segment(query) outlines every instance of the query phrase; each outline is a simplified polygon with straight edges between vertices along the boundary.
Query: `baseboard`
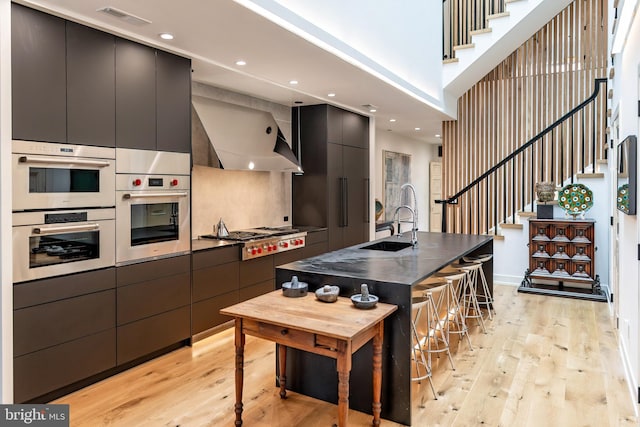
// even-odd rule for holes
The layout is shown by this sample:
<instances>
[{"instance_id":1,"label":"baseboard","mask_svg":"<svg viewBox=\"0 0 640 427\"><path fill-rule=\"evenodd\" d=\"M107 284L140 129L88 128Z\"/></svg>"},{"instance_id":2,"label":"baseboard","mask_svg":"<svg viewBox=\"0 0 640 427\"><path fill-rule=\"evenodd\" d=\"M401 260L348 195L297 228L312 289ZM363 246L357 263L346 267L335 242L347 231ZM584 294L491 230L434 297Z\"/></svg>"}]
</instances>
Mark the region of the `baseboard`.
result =
<instances>
[{"instance_id":1,"label":"baseboard","mask_svg":"<svg viewBox=\"0 0 640 427\"><path fill-rule=\"evenodd\" d=\"M501 275L494 274L493 277L494 284L506 285L513 286L520 286L521 283L523 279L522 275L519 276Z\"/></svg>"},{"instance_id":2,"label":"baseboard","mask_svg":"<svg viewBox=\"0 0 640 427\"><path fill-rule=\"evenodd\" d=\"M631 364L628 355L628 353L623 340L618 337L619 349L621 355L624 372L626 380L629 390L629 398L631 399L634 410L634 414L637 418L639 416L638 407L639 397L637 394L639 389L631 368ZM619 335L619 331L615 332Z\"/></svg>"}]
</instances>

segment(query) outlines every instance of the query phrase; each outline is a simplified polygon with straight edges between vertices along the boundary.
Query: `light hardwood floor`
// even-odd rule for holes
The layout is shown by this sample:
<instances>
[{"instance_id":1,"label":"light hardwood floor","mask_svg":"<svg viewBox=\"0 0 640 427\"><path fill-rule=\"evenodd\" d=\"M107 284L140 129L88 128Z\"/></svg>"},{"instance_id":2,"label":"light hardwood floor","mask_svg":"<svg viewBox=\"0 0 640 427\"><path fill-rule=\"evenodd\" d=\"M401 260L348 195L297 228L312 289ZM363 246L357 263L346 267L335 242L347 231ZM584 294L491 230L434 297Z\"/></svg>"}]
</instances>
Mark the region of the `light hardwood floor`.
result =
<instances>
[{"instance_id":1,"label":"light hardwood floor","mask_svg":"<svg viewBox=\"0 0 640 427\"><path fill-rule=\"evenodd\" d=\"M440 398L435 400L426 382L415 384L413 396L413 426L560 426L626 427L638 425L633 402L624 378L621 359L607 304L539 295L518 294L515 287L495 286L497 316L488 325L488 334L482 334L476 326L472 328L473 351L469 351L466 343L455 343L454 359L456 370L452 371L445 357L439 359L434 370L434 383ZM54 402L70 404L71 426L232 426L234 419L234 357L233 334L231 329L196 343L192 348L183 348L64 397ZM337 420L336 406L291 392L283 402L275 385L275 344L248 336L245 352L244 426L290 427L295 426L332 426ZM370 425L371 415L349 411L349 425L358 426ZM399 425L383 420L383 427Z\"/></svg>"}]
</instances>

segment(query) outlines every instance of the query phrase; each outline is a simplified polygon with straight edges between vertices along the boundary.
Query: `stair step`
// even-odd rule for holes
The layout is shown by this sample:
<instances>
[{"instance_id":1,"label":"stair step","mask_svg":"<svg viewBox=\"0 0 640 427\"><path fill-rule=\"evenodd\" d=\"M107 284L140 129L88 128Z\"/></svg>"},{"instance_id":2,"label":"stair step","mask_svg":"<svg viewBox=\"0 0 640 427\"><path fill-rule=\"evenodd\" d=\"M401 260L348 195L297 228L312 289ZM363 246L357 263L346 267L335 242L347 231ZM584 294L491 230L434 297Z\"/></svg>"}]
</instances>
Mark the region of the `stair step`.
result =
<instances>
[{"instance_id":1,"label":"stair step","mask_svg":"<svg viewBox=\"0 0 640 427\"><path fill-rule=\"evenodd\" d=\"M501 241L505 240L505 236L503 235L489 235L492 236L494 240L498 240Z\"/></svg>"},{"instance_id":2,"label":"stair step","mask_svg":"<svg viewBox=\"0 0 640 427\"><path fill-rule=\"evenodd\" d=\"M443 59L443 64L454 63L455 63L459 62L459 58L446 58L448 59Z\"/></svg>"},{"instance_id":3,"label":"stair step","mask_svg":"<svg viewBox=\"0 0 640 427\"><path fill-rule=\"evenodd\" d=\"M469 33L471 36L483 34L492 32L492 28L488 27L487 28L479 29L470 31Z\"/></svg>"},{"instance_id":4,"label":"stair step","mask_svg":"<svg viewBox=\"0 0 640 427\"><path fill-rule=\"evenodd\" d=\"M600 178L604 178L605 174L603 173L584 173L580 174L581 173L577 174L577 176L578 179Z\"/></svg>"},{"instance_id":5,"label":"stair step","mask_svg":"<svg viewBox=\"0 0 640 427\"><path fill-rule=\"evenodd\" d=\"M470 49L475 47L475 45L474 43L470 43L468 44L458 45L453 47L453 50L456 51L466 49Z\"/></svg>"},{"instance_id":6,"label":"stair step","mask_svg":"<svg viewBox=\"0 0 640 427\"><path fill-rule=\"evenodd\" d=\"M554 205L558 205L558 201L556 200L554 200L546 202L540 202L537 200L536 199L536 204L543 204ZM557 191L561 190L562 187L556 187L556 191Z\"/></svg>"},{"instance_id":7,"label":"stair step","mask_svg":"<svg viewBox=\"0 0 640 427\"><path fill-rule=\"evenodd\" d=\"M608 159L599 159L595 162L598 164L602 164L607 165L608 163Z\"/></svg>"},{"instance_id":8,"label":"stair step","mask_svg":"<svg viewBox=\"0 0 640 427\"><path fill-rule=\"evenodd\" d=\"M513 3L518 2L523 0L506 0L504 1L505 5L511 3Z\"/></svg>"},{"instance_id":9,"label":"stair step","mask_svg":"<svg viewBox=\"0 0 640 427\"><path fill-rule=\"evenodd\" d=\"M487 21L494 19L503 18L501 17L506 17L510 16L510 12L506 11L504 12L498 13L490 15L489 15L486 17Z\"/></svg>"},{"instance_id":10,"label":"stair step","mask_svg":"<svg viewBox=\"0 0 640 427\"><path fill-rule=\"evenodd\" d=\"M501 225L500 223L500 228L507 229L523 229L523 224L517 223L514 224L510 223L502 223Z\"/></svg>"},{"instance_id":11,"label":"stair step","mask_svg":"<svg viewBox=\"0 0 640 427\"><path fill-rule=\"evenodd\" d=\"M527 217L529 218L538 216L536 212L520 211L519 210L518 215L521 217Z\"/></svg>"}]
</instances>

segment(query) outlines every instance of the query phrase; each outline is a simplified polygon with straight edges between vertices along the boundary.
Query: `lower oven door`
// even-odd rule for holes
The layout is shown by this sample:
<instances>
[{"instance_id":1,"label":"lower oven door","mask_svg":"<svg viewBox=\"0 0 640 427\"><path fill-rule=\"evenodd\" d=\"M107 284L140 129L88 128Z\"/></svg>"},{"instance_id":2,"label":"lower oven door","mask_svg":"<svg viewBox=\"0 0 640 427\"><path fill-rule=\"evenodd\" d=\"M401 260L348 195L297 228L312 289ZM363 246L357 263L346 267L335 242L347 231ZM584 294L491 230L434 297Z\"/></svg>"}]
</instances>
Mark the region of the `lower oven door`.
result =
<instances>
[{"instance_id":1,"label":"lower oven door","mask_svg":"<svg viewBox=\"0 0 640 427\"><path fill-rule=\"evenodd\" d=\"M13 279L15 283L113 266L115 262L115 228L114 209L97 209L81 211L22 212L13 214Z\"/></svg>"},{"instance_id":2,"label":"lower oven door","mask_svg":"<svg viewBox=\"0 0 640 427\"><path fill-rule=\"evenodd\" d=\"M188 189L178 191L116 191L117 202L116 209L117 233L116 238L116 264L120 265L136 261L158 258L186 253L190 250L190 193Z\"/></svg>"}]
</instances>

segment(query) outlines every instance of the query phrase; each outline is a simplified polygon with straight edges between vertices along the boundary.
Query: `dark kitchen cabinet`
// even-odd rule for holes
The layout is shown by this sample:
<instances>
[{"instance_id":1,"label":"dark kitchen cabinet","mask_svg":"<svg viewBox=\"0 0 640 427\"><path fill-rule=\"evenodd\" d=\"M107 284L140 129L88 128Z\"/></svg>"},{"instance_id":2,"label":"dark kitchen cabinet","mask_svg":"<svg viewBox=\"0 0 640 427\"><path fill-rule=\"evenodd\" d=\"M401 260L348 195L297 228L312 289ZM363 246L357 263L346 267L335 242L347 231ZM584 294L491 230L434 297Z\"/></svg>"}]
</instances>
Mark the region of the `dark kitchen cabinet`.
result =
<instances>
[{"instance_id":1,"label":"dark kitchen cabinet","mask_svg":"<svg viewBox=\"0 0 640 427\"><path fill-rule=\"evenodd\" d=\"M190 152L191 146L191 60L130 41L116 38L116 147L123 148L180 152Z\"/></svg>"},{"instance_id":2,"label":"dark kitchen cabinet","mask_svg":"<svg viewBox=\"0 0 640 427\"><path fill-rule=\"evenodd\" d=\"M220 309L234 304L239 301L240 253L240 248L234 245L226 247L194 252L192 262L193 276L192 303L192 336L231 320L228 316L224 316L219 313Z\"/></svg>"},{"instance_id":3,"label":"dark kitchen cabinet","mask_svg":"<svg viewBox=\"0 0 640 427\"><path fill-rule=\"evenodd\" d=\"M115 125L115 36L78 24L67 21L66 26L66 49L67 79L66 83L67 103L67 142L74 144L115 147Z\"/></svg>"},{"instance_id":4,"label":"dark kitchen cabinet","mask_svg":"<svg viewBox=\"0 0 640 427\"><path fill-rule=\"evenodd\" d=\"M293 135L299 135L300 154L304 175L293 177L293 221L295 225L327 227L328 237L328 250L334 250L368 241L370 195L369 190L368 149L368 118L327 105L316 105L294 109L294 123L299 123L299 128Z\"/></svg>"},{"instance_id":5,"label":"dark kitchen cabinet","mask_svg":"<svg viewBox=\"0 0 640 427\"><path fill-rule=\"evenodd\" d=\"M115 268L99 270L22 283L14 285L14 398L16 403L31 401L49 401L51 393L116 367L116 321Z\"/></svg>"},{"instance_id":6,"label":"dark kitchen cabinet","mask_svg":"<svg viewBox=\"0 0 640 427\"><path fill-rule=\"evenodd\" d=\"M13 3L11 7L12 21L11 47L12 51L12 125L13 139L55 142L67 142L66 115L66 89L65 20Z\"/></svg>"},{"instance_id":7,"label":"dark kitchen cabinet","mask_svg":"<svg viewBox=\"0 0 640 427\"><path fill-rule=\"evenodd\" d=\"M116 268L116 292L117 308L116 312L117 334L117 364L121 365L141 358L187 340L190 336L191 270L190 255L174 257L135 264Z\"/></svg>"},{"instance_id":8,"label":"dark kitchen cabinet","mask_svg":"<svg viewBox=\"0 0 640 427\"><path fill-rule=\"evenodd\" d=\"M115 47L116 56L115 65L116 89L116 147L121 148L132 148L150 150L156 150L156 54L154 49L125 39L116 38Z\"/></svg>"},{"instance_id":9,"label":"dark kitchen cabinet","mask_svg":"<svg viewBox=\"0 0 640 427\"><path fill-rule=\"evenodd\" d=\"M191 60L161 51L157 51L156 64L157 122L157 150L163 151L184 152L188 153L191 149Z\"/></svg>"},{"instance_id":10,"label":"dark kitchen cabinet","mask_svg":"<svg viewBox=\"0 0 640 427\"><path fill-rule=\"evenodd\" d=\"M275 289L275 278L274 255L269 255L241 262L240 246L233 245L224 247L193 252L193 278L192 335L198 334L233 319L219 313L220 309L271 291Z\"/></svg>"}]
</instances>

